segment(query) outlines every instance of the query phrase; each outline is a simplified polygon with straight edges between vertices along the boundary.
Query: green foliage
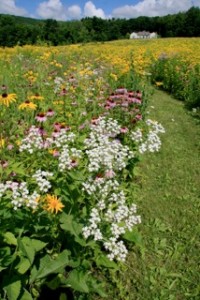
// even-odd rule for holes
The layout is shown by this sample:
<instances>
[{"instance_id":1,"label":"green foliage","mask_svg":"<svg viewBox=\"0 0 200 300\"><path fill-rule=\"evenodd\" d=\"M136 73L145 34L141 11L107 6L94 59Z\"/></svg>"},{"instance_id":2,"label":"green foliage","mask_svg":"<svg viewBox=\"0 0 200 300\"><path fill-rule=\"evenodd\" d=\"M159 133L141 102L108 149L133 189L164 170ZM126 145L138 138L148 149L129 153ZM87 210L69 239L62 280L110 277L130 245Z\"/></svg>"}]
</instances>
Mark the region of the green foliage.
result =
<instances>
[{"instance_id":1,"label":"green foliage","mask_svg":"<svg viewBox=\"0 0 200 300\"><path fill-rule=\"evenodd\" d=\"M140 31L144 30L152 32L157 32L160 37L199 37L200 19L200 9L197 7L192 7L186 12L181 12L177 14L158 17L148 17L142 16L137 18L125 19L102 19L95 16L91 18L87 17L80 20L75 20L63 22L58 22L52 19L40 20L22 17L5 15L0 15L0 46L12 47L16 45L34 44L45 45L58 45L102 41L100 42L129 38L130 33L134 31Z\"/></svg>"},{"instance_id":2,"label":"green foliage","mask_svg":"<svg viewBox=\"0 0 200 300\"><path fill-rule=\"evenodd\" d=\"M199 76L200 72L200 68L199 64L192 66L188 62L181 59L181 57L175 56L168 57L164 54L162 54L159 59L155 60L151 66L150 70L152 75L151 78L152 83L158 87L168 92L173 95L176 99L183 100L187 108L193 108L200 107L200 96L199 98L200 85Z\"/></svg>"}]
</instances>

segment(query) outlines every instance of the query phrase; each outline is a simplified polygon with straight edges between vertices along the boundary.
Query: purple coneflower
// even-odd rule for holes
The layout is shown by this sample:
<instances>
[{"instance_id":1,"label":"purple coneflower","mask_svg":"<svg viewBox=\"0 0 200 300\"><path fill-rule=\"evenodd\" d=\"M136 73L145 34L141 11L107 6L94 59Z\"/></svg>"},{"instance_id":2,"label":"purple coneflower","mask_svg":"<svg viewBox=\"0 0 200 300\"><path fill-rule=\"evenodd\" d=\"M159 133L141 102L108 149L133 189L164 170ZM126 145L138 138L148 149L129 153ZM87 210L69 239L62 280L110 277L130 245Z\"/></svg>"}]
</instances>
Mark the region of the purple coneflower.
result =
<instances>
[{"instance_id":1,"label":"purple coneflower","mask_svg":"<svg viewBox=\"0 0 200 300\"><path fill-rule=\"evenodd\" d=\"M35 119L39 122L44 122L48 119L47 118L45 113L40 113L36 115Z\"/></svg>"},{"instance_id":2,"label":"purple coneflower","mask_svg":"<svg viewBox=\"0 0 200 300\"><path fill-rule=\"evenodd\" d=\"M52 109L48 109L47 113L46 111L46 116L49 116L50 117L54 115L55 113Z\"/></svg>"}]
</instances>

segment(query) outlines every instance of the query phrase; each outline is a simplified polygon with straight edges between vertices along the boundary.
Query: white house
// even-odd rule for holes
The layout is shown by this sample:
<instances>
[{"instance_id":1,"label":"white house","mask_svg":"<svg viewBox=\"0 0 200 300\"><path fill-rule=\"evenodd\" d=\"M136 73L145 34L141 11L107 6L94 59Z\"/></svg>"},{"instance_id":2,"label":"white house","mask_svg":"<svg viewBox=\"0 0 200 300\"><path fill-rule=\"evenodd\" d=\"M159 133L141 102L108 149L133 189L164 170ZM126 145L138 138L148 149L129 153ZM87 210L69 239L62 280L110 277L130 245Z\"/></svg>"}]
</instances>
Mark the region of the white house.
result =
<instances>
[{"instance_id":1,"label":"white house","mask_svg":"<svg viewBox=\"0 0 200 300\"><path fill-rule=\"evenodd\" d=\"M153 32L151 33L147 31L143 31L139 32L134 32L130 34L130 39L148 39L157 38L157 33Z\"/></svg>"}]
</instances>

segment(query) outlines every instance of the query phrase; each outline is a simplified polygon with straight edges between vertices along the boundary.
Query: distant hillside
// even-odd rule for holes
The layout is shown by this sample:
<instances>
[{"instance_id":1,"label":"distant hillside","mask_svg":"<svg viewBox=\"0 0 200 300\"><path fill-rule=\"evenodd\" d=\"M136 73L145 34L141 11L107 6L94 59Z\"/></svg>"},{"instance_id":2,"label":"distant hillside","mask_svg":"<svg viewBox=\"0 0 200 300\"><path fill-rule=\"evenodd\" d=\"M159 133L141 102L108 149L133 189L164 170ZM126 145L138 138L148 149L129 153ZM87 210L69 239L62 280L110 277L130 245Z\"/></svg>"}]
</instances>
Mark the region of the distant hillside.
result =
<instances>
[{"instance_id":1,"label":"distant hillside","mask_svg":"<svg viewBox=\"0 0 200 300\"><path fill-rule=\"evenodd\" d=\"M32 25L34 26L35 25L40 23L44 23L44 20L42 20L26 17L12 15L4 14L0 14L0 19L5 16L12 18L16 24Z\"/></svg>"},{"instance_id":2,"label":"distant hillside","mask_svg":"<svg viewBox=\"0 0 200 300\"><path fill-rule=\"evenodd\" d=\"M196 7L192 7L186 12L180 12L176 14L159 17L151 17L141 16L137 18L123 19L103 19L96 17L87 17L80 20L62 21L57 21L52 19L42 20L31 18L10 15L0 14L0 46L5 46L12 47L16 45L35 44L63 45L68 44L83 43L99 41L108 41L129 38L131 33L142 31L156 32L159 37L200 37L200 8Z\"/></svg>"}]
</instances>

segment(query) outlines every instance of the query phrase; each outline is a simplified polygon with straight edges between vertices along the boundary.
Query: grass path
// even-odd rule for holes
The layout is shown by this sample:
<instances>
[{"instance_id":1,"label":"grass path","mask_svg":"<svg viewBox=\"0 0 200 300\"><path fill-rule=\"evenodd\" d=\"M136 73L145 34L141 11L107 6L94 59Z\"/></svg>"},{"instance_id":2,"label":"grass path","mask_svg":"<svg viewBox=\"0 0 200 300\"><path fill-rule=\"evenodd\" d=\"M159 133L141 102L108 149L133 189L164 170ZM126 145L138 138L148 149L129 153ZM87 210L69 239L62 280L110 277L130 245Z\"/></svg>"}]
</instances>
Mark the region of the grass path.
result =
<instances>
[{"instance_id":1,"label":"grass path","mask_svg":"<svg viewBox=\"0 0 200 300\"><path fill-rule=\"evenodd\" d=\"M140 186L134 194L135 200L140 210L142 217L142 224L138 227L142 237L142 246L135 246L129 258L126 271L121 275L123 278L123 285L117 287L121 290L121 299L140 300L200 300L200 294L200 201L200 127L196 120L185 110L183 104L165 93L156 90L151 97L148 109L150 118L156 120L162 124L167 132L161 136L162 142L162 150L158 153L145 155L139 165L140 176L138 178ZM117 295L115 299L120 299Z\"/></svg>"}]
</instances>

